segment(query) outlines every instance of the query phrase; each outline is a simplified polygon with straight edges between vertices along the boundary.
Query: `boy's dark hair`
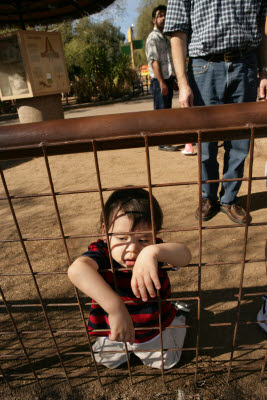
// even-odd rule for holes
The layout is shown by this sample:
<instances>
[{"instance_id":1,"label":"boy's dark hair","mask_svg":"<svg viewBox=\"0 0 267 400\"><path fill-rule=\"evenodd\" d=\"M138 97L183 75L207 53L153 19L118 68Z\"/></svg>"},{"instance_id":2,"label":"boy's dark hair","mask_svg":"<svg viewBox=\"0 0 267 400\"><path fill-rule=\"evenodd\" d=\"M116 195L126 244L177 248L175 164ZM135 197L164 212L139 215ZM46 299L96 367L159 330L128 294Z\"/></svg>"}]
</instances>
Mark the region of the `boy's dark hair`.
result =
<instances>
[{"instance_id":1,"label":"boy's dark hair","mask_svg":"<svg viewBox=\"0 0 267 400\"><path fill-rule=\"evenodd\" d=\"M156 16L157 11L165 11L166 14L167 7L164 5L159 5L153 9L152 14L152 21Z\"/></svg>"},{"instance_id":2,"label":"boy's dark hair","mask_svg":"<svg viewBox=\"0 0 267 400\"><path fill-rule=\"evenodd\" d=\"M129 216L133 223L131 230L132 232L140 224L146 224L151 228L151 218L150 205L149 194L146 190L139 188L130 188L128 189L118 190L113 192L108 199L105 204L104 209L105 216L107 223L107 229L109 229L112 223L115 211L121 211ZM160 230L162 226L163 216L161 208L158 202L154 196L152 196L152 200L154 215L155 229ZM101 214L100 221L102 226L103 221L104 221L102 213Z\"/></svg>"}]
</instances>

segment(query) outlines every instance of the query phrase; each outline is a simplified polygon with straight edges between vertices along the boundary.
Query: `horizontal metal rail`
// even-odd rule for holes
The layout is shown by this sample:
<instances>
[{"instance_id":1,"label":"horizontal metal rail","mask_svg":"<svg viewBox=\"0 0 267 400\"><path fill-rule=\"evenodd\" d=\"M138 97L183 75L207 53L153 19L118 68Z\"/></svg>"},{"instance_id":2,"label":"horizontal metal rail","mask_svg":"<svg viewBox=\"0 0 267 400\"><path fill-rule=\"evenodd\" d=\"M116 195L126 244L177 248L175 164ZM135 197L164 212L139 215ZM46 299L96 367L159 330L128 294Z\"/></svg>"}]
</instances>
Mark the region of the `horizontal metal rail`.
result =
<instances>
[{"instance_id":1,"label":"horizontal metal rail","mask_svg":"<svg viewBox=\"0 0 267 400\"><path fill-rule=\"evenodd\" d=\"M153 146L162 144L162 136L164 136L164 144L175 143L198 142L197 130L202 132L202 142L250 138L250 126L254 126L254 138L266 137L267 115L267 108L263 101L257 103L248 103L201 107L195 107L187 109L172 109L119 114L63 120L50 121L19 125L5 126L0 127L0 160L4 160L29 157L43 157L42 144L46 147L48 155L64 154L93 151L92 139L96 144L98 150L104 150L144 147L144 136L148 137L149 145Z\"/></svg>"}]
</instances>

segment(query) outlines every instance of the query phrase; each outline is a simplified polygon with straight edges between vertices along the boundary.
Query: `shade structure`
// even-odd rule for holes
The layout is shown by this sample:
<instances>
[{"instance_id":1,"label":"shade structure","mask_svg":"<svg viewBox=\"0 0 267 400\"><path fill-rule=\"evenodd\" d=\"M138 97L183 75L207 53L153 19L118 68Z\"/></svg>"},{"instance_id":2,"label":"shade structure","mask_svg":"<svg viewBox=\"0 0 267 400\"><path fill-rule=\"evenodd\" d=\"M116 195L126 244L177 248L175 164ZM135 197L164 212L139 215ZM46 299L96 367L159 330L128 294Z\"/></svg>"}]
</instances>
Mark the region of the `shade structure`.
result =
<instances>
[{"instance_id":1,"label":"shade structure","mask_svg":"<svg viewBox=\"0 0 267 400\"><path fill-rule=\"evenodd\" d=\"M8 26L24 28L25 25L43 25L60 22L64 20L72 20L100 12L111 4L116 0L50 0L46 1L42 0L33 1L23 0L0 0L0 25L3 27Z\"/></svg>"}]
</instances>

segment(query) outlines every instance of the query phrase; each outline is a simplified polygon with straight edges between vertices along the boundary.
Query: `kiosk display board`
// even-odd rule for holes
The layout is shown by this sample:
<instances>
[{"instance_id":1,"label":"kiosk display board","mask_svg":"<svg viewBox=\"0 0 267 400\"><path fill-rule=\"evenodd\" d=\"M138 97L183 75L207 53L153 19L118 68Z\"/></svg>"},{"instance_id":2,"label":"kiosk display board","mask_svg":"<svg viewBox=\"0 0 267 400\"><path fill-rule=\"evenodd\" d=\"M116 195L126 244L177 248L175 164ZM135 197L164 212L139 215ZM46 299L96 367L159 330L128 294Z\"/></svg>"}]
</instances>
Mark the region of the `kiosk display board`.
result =
<instances>
[{"instance_id":1,"label":"kiosk display board","mask_svg":"<svg viewBox=\"0 0 267 400\"><path fill-rule=\"evenodd\" d=\"M0 94L1 100L17 99L48 95L60 93L69 92L69 83L62 43L60 32L22 31L17 31L0 37Z\"/></svg>"}]
</instances>

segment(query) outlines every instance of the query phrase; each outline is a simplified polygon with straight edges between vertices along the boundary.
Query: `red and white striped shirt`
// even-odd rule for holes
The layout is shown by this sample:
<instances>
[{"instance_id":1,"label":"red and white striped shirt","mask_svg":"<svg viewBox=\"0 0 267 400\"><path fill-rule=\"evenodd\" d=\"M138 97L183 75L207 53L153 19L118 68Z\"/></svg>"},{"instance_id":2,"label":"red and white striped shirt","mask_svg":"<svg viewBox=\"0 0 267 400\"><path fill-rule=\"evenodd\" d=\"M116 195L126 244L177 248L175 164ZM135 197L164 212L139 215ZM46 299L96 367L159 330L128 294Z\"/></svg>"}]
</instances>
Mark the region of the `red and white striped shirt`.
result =
<instances>
[{"instance_id":1,"label":"red and white striped shirt","mask_svg":"<svg viewBox=\"0 0 267 400\"><path fill-rule=\"evenodd\" d=\"M114 260L113 261L115 272L115 277L117 284L117 293L126 304L127 309L132 318L135 328L140 328L135 331L135 343L143 343L150 340L159 334L159 310L157 300L149 298L147 302L143 302L135 297L131 288L131 283L132 271L118 271L118 268L124 268ZM108 249L106 244L102 239L96 242L89 245L88 251L82 255L92 258L98 264L99 268L98 272L115 292L113 271L112 273ZM159 277L161 285L160 293L162 302L162 329L170 325L175 317L176 311L171 305L171 301L162 301L171 297L171 290L169 278L166 270L159 268ZM93 304L91 306L88 324L89 334L100 336L108 336L110 332L110 328L108 318L108 314L92 299ZM157 243L161 243L162 239L157 239ZM141 328L151 328L152 329L143 329Z\"/></svg>"}]
</instances>

